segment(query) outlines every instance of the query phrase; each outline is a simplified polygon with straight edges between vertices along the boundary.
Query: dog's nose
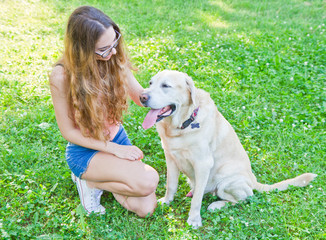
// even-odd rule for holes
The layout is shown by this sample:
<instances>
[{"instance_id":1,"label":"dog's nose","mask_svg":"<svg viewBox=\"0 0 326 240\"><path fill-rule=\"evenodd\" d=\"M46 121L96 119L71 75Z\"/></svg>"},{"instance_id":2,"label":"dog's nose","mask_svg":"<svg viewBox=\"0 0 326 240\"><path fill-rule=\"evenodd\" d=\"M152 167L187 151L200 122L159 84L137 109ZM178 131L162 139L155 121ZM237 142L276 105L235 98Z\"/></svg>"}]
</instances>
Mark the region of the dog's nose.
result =
<instances>
[{"instance_id":1,"label":"dog's nose","mask_svg":"<svg viewBox=\"0 0 326 240\"><path fill-rule=\"evenodd\" d=\"M142 104L144 104L149 100L149 96L146 94L141 94L140 96L140 100Z\"/></svg>"}]
</instances>

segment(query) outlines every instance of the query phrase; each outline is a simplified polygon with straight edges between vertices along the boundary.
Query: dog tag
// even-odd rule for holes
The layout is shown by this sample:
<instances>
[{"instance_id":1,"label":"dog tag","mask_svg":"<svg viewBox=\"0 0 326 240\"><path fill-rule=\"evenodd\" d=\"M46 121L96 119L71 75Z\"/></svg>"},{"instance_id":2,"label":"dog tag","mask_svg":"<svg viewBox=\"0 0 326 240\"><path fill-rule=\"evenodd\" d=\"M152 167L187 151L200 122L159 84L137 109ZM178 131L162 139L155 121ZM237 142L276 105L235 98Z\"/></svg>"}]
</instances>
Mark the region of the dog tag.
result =
<instances>
[{"instance_id":1,"label":"dog tag","mask_svg":"<svg viewBox=\"0 0 326 240\"><path fill-rule=\"evenodd\" d=\"M196 128L200 128L200 127L199 123L192 123L191 126L192 129Z\"/></svg>"}]
</instances>

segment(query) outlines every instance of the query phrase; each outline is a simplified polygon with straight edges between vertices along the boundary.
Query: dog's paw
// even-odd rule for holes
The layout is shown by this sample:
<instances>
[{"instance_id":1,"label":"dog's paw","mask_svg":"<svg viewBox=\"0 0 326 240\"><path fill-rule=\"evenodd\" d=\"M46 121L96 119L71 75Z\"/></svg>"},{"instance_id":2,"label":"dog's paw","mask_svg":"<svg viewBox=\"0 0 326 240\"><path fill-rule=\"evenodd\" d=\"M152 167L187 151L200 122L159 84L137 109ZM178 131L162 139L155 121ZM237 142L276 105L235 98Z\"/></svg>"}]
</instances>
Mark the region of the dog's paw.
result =
<instances>
[{"instance_id":1,"label":"dog's paw","mask_svg":"<svg viewBox=\"0 0 326 240\"><path fill-rule=\"evenodd\" d=\"M165 204L169 205L172 200L169 200L165 197L161 198L160 198L157 202L161 204L161 205Z\"/></svg>"},{"instance_id":2,"label":"dog's paw","mask_svg":"<svg viewBox=\"0 0 326 240\"><path fill-rule=\"evenodd\" d=\"M188 221L187 219L187 223L193 228L196 229L202 226L202 220L200 215L199 215L195 217L194 218L189 216Z\"/></svg>"},{"instance_id":3,"label":"dog's paw","mask_svg":"<svg viewBox=\"0 0 326 240\"><path fill-rule=\"evenodd\" d=\"M224 207L226 205L227 201L217 201L212 203L208 206L207 210L212 211L214 211L216 209L220 209Z\"/></svg>"}]
</instances>

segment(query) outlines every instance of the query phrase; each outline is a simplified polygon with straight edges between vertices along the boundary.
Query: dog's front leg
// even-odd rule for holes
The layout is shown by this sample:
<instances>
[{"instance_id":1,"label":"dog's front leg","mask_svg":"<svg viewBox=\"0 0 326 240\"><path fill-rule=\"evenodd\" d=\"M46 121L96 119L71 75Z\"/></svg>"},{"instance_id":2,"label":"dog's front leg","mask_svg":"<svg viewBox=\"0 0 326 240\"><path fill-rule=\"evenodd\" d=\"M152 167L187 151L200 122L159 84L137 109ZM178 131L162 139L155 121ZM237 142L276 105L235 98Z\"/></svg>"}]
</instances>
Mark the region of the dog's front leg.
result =
<instances>
[{"instance_id":1,"label":"dog's front leg","mask_svg":"<svg viewBox=\"0 0 326 240\"><path fill-rule=\"evenodd\" d=\"M169 204L172 201L177 190L179 174L180 172L172 157L170 156L166 153L167 174L166 192L164 197L158 200L158 202L165 204Z\"/></svg>"},{"instance_id":2,"label":"dog's front leg","mask_svg":"<svg viewBox=\"0 0 326 240\"><path fill-rule=\"evenodd\" d=\"M188 218L187 223L193 227L193 228L197 228L201 226L202 226L202 221L200 213L201 206L204 193L209 177L210 170L213 165L213 159L212 158L198 161L198 159L194 162L195 164L194 168L195 174L195 187L192 200L191 203L191 207Z\"/></svg>"}]
</instances>

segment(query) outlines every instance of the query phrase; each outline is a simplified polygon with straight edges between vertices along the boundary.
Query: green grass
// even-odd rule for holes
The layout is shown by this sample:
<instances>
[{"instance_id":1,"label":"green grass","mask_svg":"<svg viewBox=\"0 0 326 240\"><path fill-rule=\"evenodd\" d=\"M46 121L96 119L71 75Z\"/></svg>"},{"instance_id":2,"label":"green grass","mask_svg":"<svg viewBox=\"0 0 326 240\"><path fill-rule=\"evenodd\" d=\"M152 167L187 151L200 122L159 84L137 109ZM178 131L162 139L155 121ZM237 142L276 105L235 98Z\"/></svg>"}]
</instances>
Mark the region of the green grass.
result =
<instances>
[{"instance_id":1,"label":"green grass","mask_svg":"<svg viewBox=\"0 0 326 240\"><path fill-rule=\"evenodd\" d=\"M262 1L236 0L197 1L169 0L164 1L102 0L85 1L25 0L1 0L0 5L0 168L0 236L4 239L270 239L326 239L325 162L326 61L325 0ZM164 69L172 69L186 72L194 79L196 86L209 92L219 109L234 127L251 159L253 170L260 182L272 183L307 172L318 173L318 178L307 188L291 188L283 192L258 193L244 202L209 213L207 207L215 198L207 194L204 198L202 207L203 227L194 231L186 223L191 200L185 196L189 189L184 176L180 176L180 185L174 201L168 208L159 206L151 218L141 219L121 207L108 192L103 195L102 202L109 212L103 216L85 216L79 204L78 193L70 178L70 174L64 156L66 142L62 137L56 124L48 83L48 75L54 62L60 57L63 46L63 37L66 21L73 9L81 5L92 5L101 9L118 23L124 34L131 58L139 70L135 76L145 88L151 76ZM142 149L146 156L144 161L157 169L160 175L160 181L157 191L158 198L164 195L166 167L160 141L155 129L144 131L140 126L147 110L131 104L129 114L125 116L125 126L133 143Z\"/></svg>"}]
</instances>

